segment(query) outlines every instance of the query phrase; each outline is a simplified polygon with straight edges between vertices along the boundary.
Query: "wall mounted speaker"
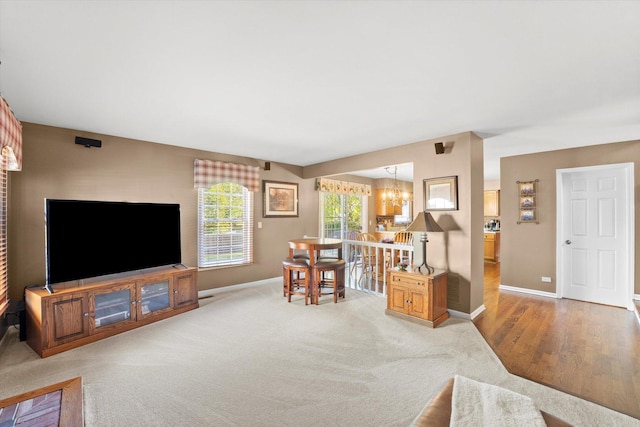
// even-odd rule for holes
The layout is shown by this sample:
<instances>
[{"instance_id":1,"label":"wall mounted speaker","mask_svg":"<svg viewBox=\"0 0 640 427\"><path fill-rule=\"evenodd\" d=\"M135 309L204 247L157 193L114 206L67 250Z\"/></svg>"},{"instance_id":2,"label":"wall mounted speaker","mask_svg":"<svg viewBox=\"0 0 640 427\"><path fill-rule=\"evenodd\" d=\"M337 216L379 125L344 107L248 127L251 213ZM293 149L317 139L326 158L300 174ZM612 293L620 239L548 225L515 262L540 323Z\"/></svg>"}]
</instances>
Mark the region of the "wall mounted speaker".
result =
<instances>
[{"instance_id":1,"label":"wall mounted speaker","mask_svg":"<svg viewBox=\"0 0 640 427\"><path fill-rule=\"evenodd\" d=\"M445 148L443 142L439 142L435 143L435 153L438 154L442 154L445 152Z\"/></svg>"},{"instance_id":2,"label":"wall mounted speaker","mask_svg":"<svg viewBox=\"0 0 640 427\"><path fill-rule=\"evenodd\" d=\"M100 140L93 139L76 136L75 139L75 143L86 147L89 148L93 147L100 148L102 144Z\"/></svg>"},{"instance_id":3,"label":"wall mounted speaker","mask_svg":"<svg viewBox=\"0 0 640 427\"><path fill-rule=\"evenodd\" d=\"M271 169L271 165L270 162L266 161L264 165L264 169L265 171L269 171Z\"/></svg>"}]
</instances>

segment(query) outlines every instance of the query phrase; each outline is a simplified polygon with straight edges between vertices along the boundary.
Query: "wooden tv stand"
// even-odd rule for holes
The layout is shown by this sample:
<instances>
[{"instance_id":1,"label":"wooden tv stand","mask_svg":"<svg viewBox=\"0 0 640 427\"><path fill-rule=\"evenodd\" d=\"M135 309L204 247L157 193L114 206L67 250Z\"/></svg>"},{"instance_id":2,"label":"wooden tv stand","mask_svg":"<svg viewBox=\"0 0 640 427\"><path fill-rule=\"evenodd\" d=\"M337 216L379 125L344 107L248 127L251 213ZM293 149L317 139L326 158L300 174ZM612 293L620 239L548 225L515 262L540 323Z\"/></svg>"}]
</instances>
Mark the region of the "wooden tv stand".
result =
<instances>
[{"instance_id":1,"label":"wooden tv stand","mask_svg":"<svg viewBox=\"0 0 640 427\"><path fill-rule=\"evenodd\" d=\"M197 280L197 268L178 267L147 270L143 273L128 275L124 274L112 279L101 279L90 283L86 280L81 285L76 281L57 284L53 285L54 294L40 287L26 288L25 293L26 323L27 344L43 358L55 354L194 309L198 307Z\"/></svg>"}]
</instances>

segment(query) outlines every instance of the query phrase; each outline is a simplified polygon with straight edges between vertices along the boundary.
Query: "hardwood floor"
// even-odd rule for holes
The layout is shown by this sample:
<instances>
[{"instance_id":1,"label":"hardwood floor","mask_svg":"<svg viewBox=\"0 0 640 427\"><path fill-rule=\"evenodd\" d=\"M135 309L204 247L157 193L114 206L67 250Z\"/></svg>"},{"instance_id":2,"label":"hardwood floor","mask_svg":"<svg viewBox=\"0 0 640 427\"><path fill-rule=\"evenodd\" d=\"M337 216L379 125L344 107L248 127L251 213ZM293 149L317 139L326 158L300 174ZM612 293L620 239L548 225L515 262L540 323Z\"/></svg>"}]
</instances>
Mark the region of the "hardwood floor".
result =
<instances>
[{"instance_id":1,"label":"hardwood floor","mask_svg":"<svg viewBox=\"0 0 640 427\"><path fill-rule=\"evenodd\" d=\"M636 418L640 419L640 326L634 312L620 308L566 299L557 299L497 290L500 283L499 264L485 263L485 279L484 302L486 310L473 322L510 373L579 397Z\"/></svg>"}]
</instances>

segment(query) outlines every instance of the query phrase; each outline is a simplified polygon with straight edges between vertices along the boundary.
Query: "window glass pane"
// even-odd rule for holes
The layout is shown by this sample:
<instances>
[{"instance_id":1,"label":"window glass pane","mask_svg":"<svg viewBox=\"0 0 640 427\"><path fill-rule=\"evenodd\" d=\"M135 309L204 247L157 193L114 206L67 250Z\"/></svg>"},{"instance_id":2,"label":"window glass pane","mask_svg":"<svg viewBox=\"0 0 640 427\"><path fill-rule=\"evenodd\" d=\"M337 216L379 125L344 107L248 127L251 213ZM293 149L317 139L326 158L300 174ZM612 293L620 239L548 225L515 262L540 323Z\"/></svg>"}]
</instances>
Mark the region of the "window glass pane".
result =
<instances>
[{"instance_id":1,"label":"window glass pane","mask_svg":"<svg viewBox=\"0 0 640 427\"><path fill-rule=\"evenodd\" d=\"M322 237L346 239L349 231L359 232L362 230L363 216L363 196L328 193L321 193L321 211Z\"/></svg>"},{"instance_id":2,"label":"window glass pane","mask_svg":"<svg viewBox=\"0 0 640 427\"><path fill-rule=\"evenodd\" d=\"M248 264L253 261L252 253L253 245L252 231L253 219L253 194L241 185L232 183L219 183L205 189L199 189L199 226L198 239L199 267L205 267Z\"/></svg>"}]
</instances>

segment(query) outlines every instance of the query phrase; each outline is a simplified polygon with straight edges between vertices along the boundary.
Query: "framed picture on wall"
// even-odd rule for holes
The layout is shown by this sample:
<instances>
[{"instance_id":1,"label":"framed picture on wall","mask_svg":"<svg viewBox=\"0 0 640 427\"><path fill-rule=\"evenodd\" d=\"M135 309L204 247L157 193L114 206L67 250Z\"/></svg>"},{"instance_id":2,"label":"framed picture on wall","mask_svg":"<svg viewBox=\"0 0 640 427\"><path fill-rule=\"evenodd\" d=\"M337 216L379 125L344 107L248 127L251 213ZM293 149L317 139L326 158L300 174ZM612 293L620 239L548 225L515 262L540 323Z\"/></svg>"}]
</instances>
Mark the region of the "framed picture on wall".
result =
<instances>
[{"instance_id":1,"label":"framed picture on wall","mask_svg":"<svg viewBox=\"0 0 640 427\"><path fill-rule=\"evenodd\" d=\"M523 209L530 209L534 207L535 207L535 196L520 196L520 208Z\"/></svg>"},{"instance_id":2,"label":"framed picture on wall","mask_svg":"<svg viewBox=\"0 0 640 427\"><path fill-rule=\"evenodd\" d=\"M519 222L536 222L536 219L535 210L523 209L520 212L519 218Z\"/></svg>"},{"instance_id":3,"label":"framed picture on wall","mask_svg":"<svg viewBox=\"0 0 640 427\"><path fill-rule=\"evenodd\" d=\"M537 212L536 196L538 179L531 181L516 181L518 188L518 217L517 224L526 223L532 223L539 224Z\"/></svg>"},{"instance_id":4,"label":"framed picture on wall","mask_svg":"<svg viewBox=\"0 0 640 427\"><path fill-rule=\"evenodd\" d=\"M267 218L272 217L298 217L298 184L292 183L273 181L269 181L263 180L263 217Z\"/></svg>"},{"instance_id":5,"label":"framed picture on wall","mask_svg":"<svg viewBox=\"0 0 640 427\"><path fill-rule=\"evenodd\" d=\"M518 182L519 187L519 191L520 195L526 196L527 195L532 195L536 193L535 188L535 181L530 181L522 182Z\"/></svg>"},{"instance_id":6,"label":"framed picture on wall","mask_svg":"<svg viewBox=\"0 0 640 427\"><path fill-rule=\"evenodd\" d=\"M423 180L424 190L424 211L453 210L458 210L457 176L450 176L441 178L425 179Z\"/></svg>"}]
</instances>

